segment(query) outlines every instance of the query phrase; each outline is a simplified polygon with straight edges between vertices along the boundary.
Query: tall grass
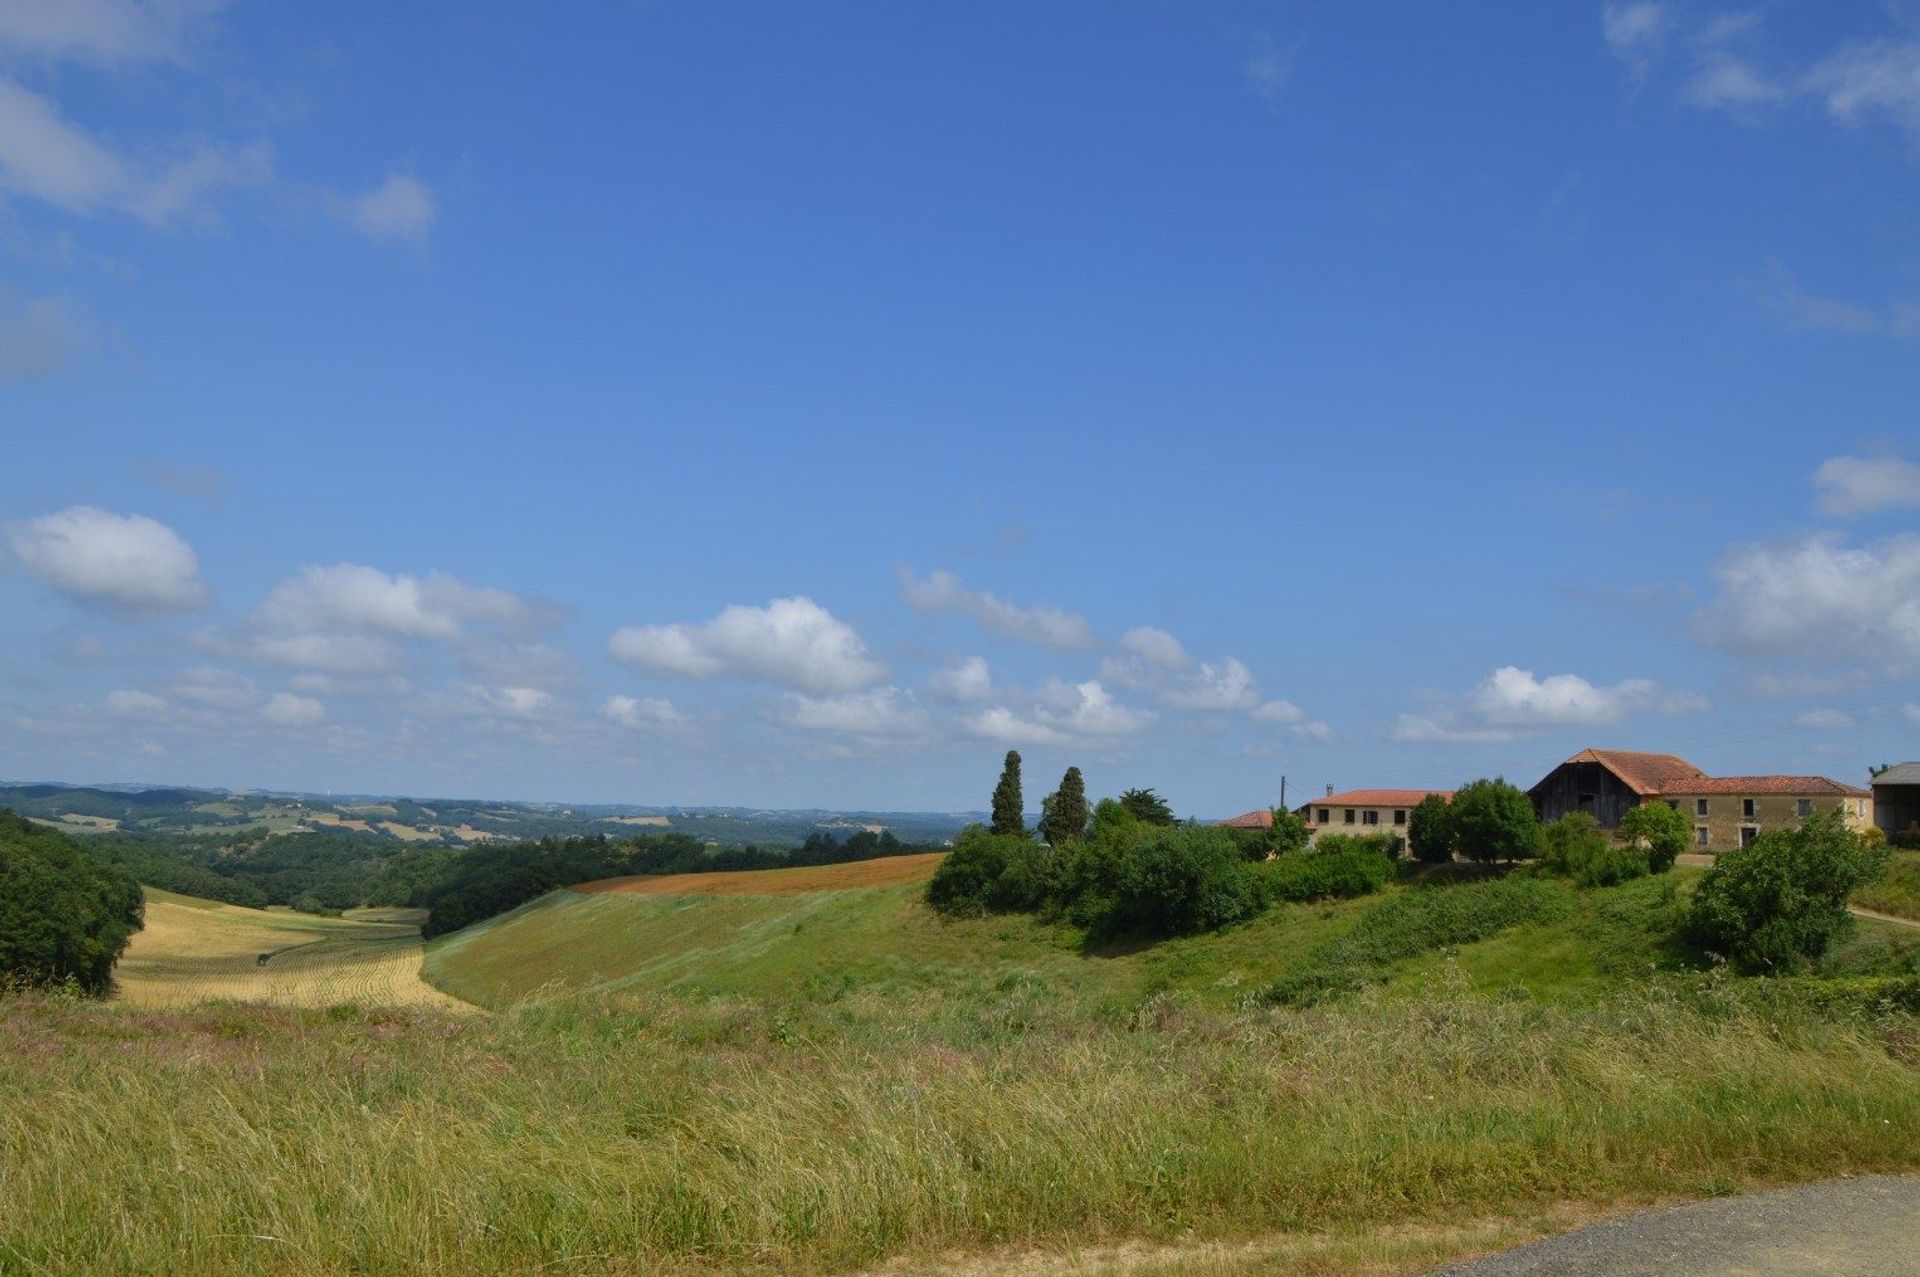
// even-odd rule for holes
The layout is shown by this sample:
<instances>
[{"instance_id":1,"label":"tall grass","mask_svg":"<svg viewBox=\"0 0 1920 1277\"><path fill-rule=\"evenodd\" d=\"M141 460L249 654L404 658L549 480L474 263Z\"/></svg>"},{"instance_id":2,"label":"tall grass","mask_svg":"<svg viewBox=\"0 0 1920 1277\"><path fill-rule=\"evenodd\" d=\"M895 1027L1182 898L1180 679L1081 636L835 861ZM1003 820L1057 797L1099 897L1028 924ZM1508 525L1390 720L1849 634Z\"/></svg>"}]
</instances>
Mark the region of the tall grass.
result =
<instances>
[{"instance_id":1,"label":"tall grass","mask_svg":"<svg viewBox=\"0 0 1920 1277\"><path fill-rule=\"evenodd\" d=\"M1883 913L1905 918L1920 920L1920 851L1895 851L1889 856L1884 875L1878 880L1856 890L1850 898L1851 903Z\"/></svg>"},{"instance_id":2,"label":"tall grass","mask_svg":"<svg viewBox=\"0 0 1920 1277\"><path fill-rule=\"evenodd\" d=\"M1043 976L1008 974L967 992L773 999L565 998L493 1015L218 1008L166 1013L48 1000L0 1002L0 1273L467 1273L847 1270L891 1256L996 1246L1334 1228L1377 1220L1442 1221L1567 1198L1602 1201L1920 1164L1920 1037L1911 1018L1865 1010L1816 1012L1779 998L1750 1011L1736 982L1709 977L1657 983L1581 1008L1469 997L1443 986L1420 1001L1365 994L1334 1007L1214 1009L1169 993L1101 1012Z\"/></svg>"}]
</instances>

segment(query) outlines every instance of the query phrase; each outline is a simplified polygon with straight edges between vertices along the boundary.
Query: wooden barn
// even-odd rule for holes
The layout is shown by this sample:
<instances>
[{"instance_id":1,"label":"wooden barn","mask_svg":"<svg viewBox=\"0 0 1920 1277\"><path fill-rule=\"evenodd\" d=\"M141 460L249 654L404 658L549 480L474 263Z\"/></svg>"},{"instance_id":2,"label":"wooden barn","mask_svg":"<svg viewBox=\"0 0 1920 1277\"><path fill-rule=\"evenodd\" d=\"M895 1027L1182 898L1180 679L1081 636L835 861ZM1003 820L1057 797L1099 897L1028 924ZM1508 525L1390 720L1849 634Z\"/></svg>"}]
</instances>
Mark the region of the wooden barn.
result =
<instances>
[{"instance_id":1,"label":"wooden barn","mask_svg":"<svg viewBox=\"0 0 1920 1277\"><path fill-rule=\"evenodd\" d=\"M1644 800L1685 786L1687 782L1703 779L1706 773L1677 755L1614 750L1586 749L1561 763L1527 791L1542 821L1552 821L1574 811L1588 811L1603 828L1617 828L1624 813Z\"/></svg>"}]
</instances>

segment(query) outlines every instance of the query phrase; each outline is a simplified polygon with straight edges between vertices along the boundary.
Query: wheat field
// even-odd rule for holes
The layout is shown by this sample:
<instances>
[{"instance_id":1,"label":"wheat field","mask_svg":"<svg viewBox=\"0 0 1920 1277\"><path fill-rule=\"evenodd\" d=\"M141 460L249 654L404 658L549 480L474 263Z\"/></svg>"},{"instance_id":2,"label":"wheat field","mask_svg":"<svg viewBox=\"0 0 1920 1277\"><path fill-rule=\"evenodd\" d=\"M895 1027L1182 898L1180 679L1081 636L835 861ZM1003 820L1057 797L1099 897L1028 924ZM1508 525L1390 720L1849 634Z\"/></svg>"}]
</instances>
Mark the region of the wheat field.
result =
<instances>
[{"instance_id":1,"label":"wheat field","mask_svg":"<svg viewBox=\"0 0 1920 1277\"><path fill-rule=\"evenodd\" d=\"M219 1000L262 1002L291 1007L320 1007L348 1003L367 1005L430 1005L459 1010L467 1005L438 991L419 977L423 954L416 910L364 911L360 917L329 918L284 911L251 909L148 889L145 929L137 933L117 968L116 997L131 1005L152 1008L179 1007Z\"/></svg>"}]
</instances>

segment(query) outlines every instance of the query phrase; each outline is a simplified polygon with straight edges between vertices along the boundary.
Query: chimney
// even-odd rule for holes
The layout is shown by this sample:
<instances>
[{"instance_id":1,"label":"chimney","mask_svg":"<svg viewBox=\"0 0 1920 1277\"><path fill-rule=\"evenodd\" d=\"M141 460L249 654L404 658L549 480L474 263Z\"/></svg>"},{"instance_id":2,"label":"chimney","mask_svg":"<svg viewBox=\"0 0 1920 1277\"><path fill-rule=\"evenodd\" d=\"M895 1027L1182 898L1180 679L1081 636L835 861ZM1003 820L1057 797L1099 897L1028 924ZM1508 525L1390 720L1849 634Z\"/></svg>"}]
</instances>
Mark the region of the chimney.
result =
<instances>
[{"instance_id":1,"label":"chimney","mask_svg":"<svg viewBox=\"0 0 1920 1277\"><path fill-rule=\"evenodd\" d=\"M1331 798L1335 791L1335 786L1331 783L1327 783L1325 787L1326 797Z\"/></svg>"}]
</instances>

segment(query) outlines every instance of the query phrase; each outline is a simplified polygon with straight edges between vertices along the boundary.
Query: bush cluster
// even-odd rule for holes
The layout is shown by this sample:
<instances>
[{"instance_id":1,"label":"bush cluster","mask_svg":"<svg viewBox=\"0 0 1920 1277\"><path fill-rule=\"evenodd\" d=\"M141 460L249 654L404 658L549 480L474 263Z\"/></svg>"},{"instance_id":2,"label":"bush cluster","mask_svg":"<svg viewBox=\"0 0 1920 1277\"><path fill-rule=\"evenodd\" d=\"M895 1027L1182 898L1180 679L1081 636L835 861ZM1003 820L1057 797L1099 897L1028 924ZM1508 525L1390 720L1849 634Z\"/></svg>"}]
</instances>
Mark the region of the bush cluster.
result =
<instances>
[{"instance_id":1,"label":"bush cluster","mask_svg":"<svg viewBox=\"0 0 1920 1277\"><path fill-rule=\"evenodd\" d=\"M1600 828L1592 815L1585 812L1573 812L1542 827L1538 841L1538 865L1541 872L1571 878L1584 887L1611 886L1649 874L1652 870L1650 854L1637 846L1616 843Z\"/></svg>"},{"instance_id":2,"label":"bush cluster","mask_svg":"<svg viewBox=\"0 0 1920 1277\"><path fill-rule=\"evenodd\" d=\"M1386 853L1394 840L1355 839L1325 854L1288 854L1269 859L1266 840L1211 826L1161 824L1142 820L1118 800L1104 800L1095 807L1087 837L1048 848L1022 835L995 834L980 825L964 831L928 886L927 899L937 909L952 916L1024 911L1083 927L1095 937L1134 936L1152 938L1214 931L1254 916L1274 902L1339 898L1376 892L1393 874L1393 862ZM1284 826L1280 838L1291 838L1292 829Z\"/></svg>"},{"instance_id":3,"label":"bush cluster","mask_svg":"<svg viewBox=\"0 0 1920 1277\"><path fill-rule=\"evenodd\" d=\"M1846 902L1851 892L1876 880L1884 872L1887 851L1864 846L1837 811L1809 816L1798 829L1766 831L1748 847L1722 854L1702 879L1692 899L1690 922L1697 941L1741 970L1750 973L1786 973L1801 969L1854 927Z\"/></svg>"},{"instance_id":4,"label":"bush cluster","mask_svg":"<svg viewBox=\"0 0 1920 1277\"><path fill-rule=\"evenodd\" d=\"M109 985L114 964L144 920L144 898L140 886L130 875L97 859L68 837L0 808L0 988L72 984L89 993L103 993Z\"/></svg>"}]
</instances>

